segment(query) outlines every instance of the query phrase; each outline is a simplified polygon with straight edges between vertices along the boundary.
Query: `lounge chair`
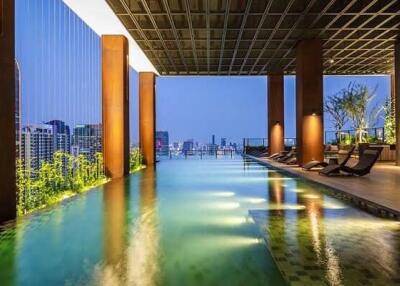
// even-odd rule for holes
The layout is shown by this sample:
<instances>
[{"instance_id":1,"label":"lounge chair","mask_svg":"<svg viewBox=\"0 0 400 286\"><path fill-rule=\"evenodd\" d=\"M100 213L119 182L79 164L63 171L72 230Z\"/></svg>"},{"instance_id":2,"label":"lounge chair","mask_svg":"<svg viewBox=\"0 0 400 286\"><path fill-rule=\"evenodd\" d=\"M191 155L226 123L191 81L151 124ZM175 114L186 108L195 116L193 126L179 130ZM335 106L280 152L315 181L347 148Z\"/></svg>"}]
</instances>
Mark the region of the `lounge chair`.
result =
<instances>
[{"instance_id":1,"label":"lounge chair","mask_svg":"<svg viewBox=\"0 0 400 286\"><path fill-rule=\"evenodd\" d=\"M286 155L288 152L286 151L280 151L282 152L275 153L267 157L267 159L272 159L270 160L277 158L277 157Z\"/></svg>"},{"instance_id":2,"label":"lounge chair","mask_svg":"<svg viewBox=\"0 0 400 286\"><path fill-rule=\"evenodd\" d=\"M297 163L297 158L296 154L294 155L290 158L284 161L285 164L290 165L296 165Z\"/></svg>"},{"instance_id":3,"label":"lounge chair","mask_svg":"<svg viewBox=\"0 0 400 286\"><path fill-rule=\"evenodd\" d=\"M330 175L339 175L343 173L347 175L352 175L363 176L368 174L378 159L384 147L368 147L360 156L357 163L353 166L348 166L347 164L341 165L329 165L323 169L318 173L329 176Z\"/></svg>"},{"instance_id":4,"label":"lounge chair","mask_svg":"<svg viewBox=\"0 0 400 286\"><path fill-rule=\"evenodd\" d=\"M340 150L337 152L338 158L338 165L345 165L351 157L352 153L353 154L355 147L356 146L352 146L351 149L347 150ZM329 165L329 162L314 160L307 163L303 166L303 169L308 171L313 169L322 167L323 168ZM332 154L331 151L330 154Z\"/></svg>"},{"instance_id":5,"label":"lounge chair","mask_svg":"<svg viewBox=\"0 0 400 286\"><path fill-rule=\"evenodd\" d=\"M276 161L283 163L284 163L296 157L296 147L292 147L292 148L287 154L282 157L277 158Z\"/></svg>"}]
</instances>

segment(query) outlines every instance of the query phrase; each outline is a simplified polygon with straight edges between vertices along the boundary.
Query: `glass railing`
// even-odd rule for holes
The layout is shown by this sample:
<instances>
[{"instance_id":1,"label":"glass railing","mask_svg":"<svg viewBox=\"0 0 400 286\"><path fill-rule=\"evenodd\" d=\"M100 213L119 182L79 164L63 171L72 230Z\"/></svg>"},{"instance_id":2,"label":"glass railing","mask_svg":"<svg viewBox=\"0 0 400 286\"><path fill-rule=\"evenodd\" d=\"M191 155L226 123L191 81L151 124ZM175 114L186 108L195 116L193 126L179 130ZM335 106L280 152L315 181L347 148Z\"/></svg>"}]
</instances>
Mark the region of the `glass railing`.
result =
<instances>
[{"instance_id":1,"label":"glass railing","mask_svg":"<svg viewBox=\"0 0 400 286\"><path fill-rule=\"evenodd\" d=\"M244 138L243 141L243 146L246 147L268 147L268 138ZM291 147L296 145L296 138L284 138L284 146L287 147Z\"/></svg>"},{"instance_id":2,"label":"glass railing","mask_svg":"<svg viewBox=\"0 0 400 286\"><path fill-rule=\"evenodd\" d=\"M239 149L220 149L206 150L192 149L188 150L178 149L171 149L167 151L157 152L157 157L159 160L166 159L202 159L211 158L228 157L232 158L238 155L242 154L242 150L238 148Z\"/></svg>"},{"instance_id":3,"label":"glass railing","mask_svg":"<svg viewBox=\"0 0 400 286\"><path fill-rule=\"evenodd\" d=\"M336 131L325 131L325 144L335 144L348 145L362 143L385 144L385 131L384 127L378 127L376 128L367 128L356 130L356 129Z\"/></svg>"}]
</instances>

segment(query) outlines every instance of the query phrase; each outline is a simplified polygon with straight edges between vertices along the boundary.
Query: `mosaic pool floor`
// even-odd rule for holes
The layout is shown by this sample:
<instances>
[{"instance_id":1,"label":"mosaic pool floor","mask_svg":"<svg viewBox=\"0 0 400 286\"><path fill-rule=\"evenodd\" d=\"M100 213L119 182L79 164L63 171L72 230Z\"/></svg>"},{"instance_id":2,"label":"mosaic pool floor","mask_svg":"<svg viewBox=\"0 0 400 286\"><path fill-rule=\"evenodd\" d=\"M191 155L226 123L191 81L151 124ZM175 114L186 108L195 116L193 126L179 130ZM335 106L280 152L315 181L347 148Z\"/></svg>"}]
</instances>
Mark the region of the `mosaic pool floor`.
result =
<instances>
[{"instance_id":1,"label":"mosaic pool floor","mask_svg":"<svg viewBox=\"0 0 400 286\"><path fill-rule=\"evenodd\" d=\"M321 212L318 201L308 205L305 210L251 210L249 213L259 228L277 265L285 279L292 285L400 285L400 232L398 222L376 219L353 209L343 208L332 209Z\"/></svg>"}]
</instances>

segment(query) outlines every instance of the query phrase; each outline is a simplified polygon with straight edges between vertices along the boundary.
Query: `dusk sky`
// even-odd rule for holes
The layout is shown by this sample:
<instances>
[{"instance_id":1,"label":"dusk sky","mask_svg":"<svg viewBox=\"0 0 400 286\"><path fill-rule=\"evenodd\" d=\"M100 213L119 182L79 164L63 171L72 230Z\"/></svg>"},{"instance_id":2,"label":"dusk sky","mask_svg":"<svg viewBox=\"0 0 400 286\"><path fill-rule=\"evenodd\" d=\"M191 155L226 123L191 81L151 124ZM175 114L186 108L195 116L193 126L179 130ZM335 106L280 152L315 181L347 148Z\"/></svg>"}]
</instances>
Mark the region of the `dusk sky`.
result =
<instances>
[{"instance_id":1,"label":"dusk sky","mask_svg":"<svg viewBox=\"0 0 400 286\"><path fill-rule=\"evenodd\" d=\"M16 55L21 67L22 85L22 118L23 124L39 123L54 119L65 120L72 128L77 124L101 122L100 47L99 37L61 1L16 0ZM242 77L194 77L157 77L157 129L169 131L171 142L189 139L205 143L210 142L212 133L216 135L218 143L221 137L226 137L228 142L241 142L242 137L265 137L267 116L266 111L266 76ZM378 85L376 102L382 103L390 93L390 78L386 76L375 76L343 77L329 76L324 78L324 97L333 94L345 87L352 81L365 84L371 89ZM285 111L286 137L295 137L295 79L292 75L285 78ZM130 79L131 87L131 142L137 142L138 134L138 90L137 73L132 70ZM328 119L326 122L326 129L331 129Z\"/></svg>"}]
</instances>

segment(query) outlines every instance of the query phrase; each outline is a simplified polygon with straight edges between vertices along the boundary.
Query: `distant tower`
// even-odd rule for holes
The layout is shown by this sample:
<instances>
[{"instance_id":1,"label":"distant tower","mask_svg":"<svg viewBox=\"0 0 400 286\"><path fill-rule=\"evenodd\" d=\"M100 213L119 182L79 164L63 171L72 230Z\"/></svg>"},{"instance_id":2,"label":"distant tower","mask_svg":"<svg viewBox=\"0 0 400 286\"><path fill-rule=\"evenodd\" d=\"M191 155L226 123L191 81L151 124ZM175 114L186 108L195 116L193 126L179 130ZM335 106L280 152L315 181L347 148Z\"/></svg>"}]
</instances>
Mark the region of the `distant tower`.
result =
<instances>
[{"instance_id":1,"label":"distant tower","mask_svg":"<svg viewBox=\"0 0 400 286\"><path fill-rule=\"evenodd\" d=\"M34 125L26 126L22 129L21 136L21 155L23 159L25 170L34 171L31 175L33 177L37 177L37 172L43 162L49 162L52 160L54 151L53 146L53 129L51 125L43 124L38 124Z\"/></svg>"},{"instance_id":2,"label":"distant tower","mask_svg":"<svg viewBox=\"0 0 400 286\"><path fill-rule=\"evenodd\" d=\"M226 138L221 138L221 147L226 147L226 140L227 142Z\"/></svg>"},{"instance_id":3,"label":"distant tower","mask_svg":"<svg viewBox=\"0 0 400 286\"><path fill-rule=\"evenodd\" d=\"M15 87L16 91L15 102L15 117L16 139L16 156L17 158L21 158L21 74L19 64L17 60L15 58Z\"/></svg>"},{"instance_id":4,"label":"distant tower","mask_svg":"<svg viewBox=\"0 0 400 286\"><path fill-rule=\"evenodd\" d=\"M66 153L70 153L71 149L71 137L70 130L69 126L65 124L66 123L60 120L53 120L45 123L53 127L53 150L56 151L62 151Z\"/></svg>"},{"instance_id":5,"label":"distant tower","mask_svg":"<svg viewBox=\"0 0 400 286\"><path fill-rule=\"evenodd\" d=\"M215 145L215 135L212 135L212 145Z\"/></svg>"}]
</instances>

